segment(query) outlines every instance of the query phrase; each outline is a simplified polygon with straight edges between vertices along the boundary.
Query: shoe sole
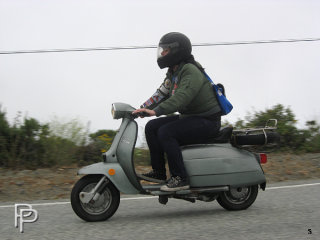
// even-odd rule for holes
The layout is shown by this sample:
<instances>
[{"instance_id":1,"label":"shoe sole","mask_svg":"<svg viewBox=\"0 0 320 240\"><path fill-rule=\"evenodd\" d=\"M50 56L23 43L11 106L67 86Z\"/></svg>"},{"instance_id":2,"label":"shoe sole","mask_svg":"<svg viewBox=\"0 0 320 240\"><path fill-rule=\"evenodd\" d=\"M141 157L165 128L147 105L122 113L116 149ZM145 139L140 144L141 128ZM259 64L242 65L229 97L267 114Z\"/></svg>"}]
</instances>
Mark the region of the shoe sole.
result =
<instances>
[{"instance_id":1,"label":"shoe sole","mask_svg":"<svg viewBox=\"0 0 320 240\"><path fill-rule=\"evenodd\" d=\"M163 180L152 178L147 177L140 174L137 174L137 175L140 179L145 180L150 182L161 183L165 183L166 181L167 180Z\"/></svg>"},{"instance_id":2,"label":"shoe sole","mask_svg":"<svg viewBox=\"0 0 320 240\"><path fill-rule=\"evenodd\" d=\"M182 190L186 190L190 189L190 186L188 185L174 188L170 188L166 185L163 186L159 189L162 191L170 192L174 192Z\"/></svg>"}]
</instances>

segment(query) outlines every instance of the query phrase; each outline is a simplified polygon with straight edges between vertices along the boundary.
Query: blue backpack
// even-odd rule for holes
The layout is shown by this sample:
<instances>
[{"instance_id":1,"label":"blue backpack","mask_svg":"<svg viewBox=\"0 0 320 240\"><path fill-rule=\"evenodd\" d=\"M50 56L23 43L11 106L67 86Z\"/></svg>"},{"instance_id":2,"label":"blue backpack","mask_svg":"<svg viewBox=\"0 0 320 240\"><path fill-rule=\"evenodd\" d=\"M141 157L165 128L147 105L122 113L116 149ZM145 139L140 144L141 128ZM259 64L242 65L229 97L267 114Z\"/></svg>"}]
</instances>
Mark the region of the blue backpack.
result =
<instances>
[{"instance_id":1,"label":"blue backpack","mask_svg":"<svg viewBox=\"0 0 320 240\"><path fill-rule=\"evenodd\" d=\"M206 77L210 82L212 86L221 109L222 115L226 115L232 111L233 107L231 103L230 103L226 97L224 92L224 88L222 84L214 84L210 77L204 71L204 73Z\"/></svg>"}]
</instances>

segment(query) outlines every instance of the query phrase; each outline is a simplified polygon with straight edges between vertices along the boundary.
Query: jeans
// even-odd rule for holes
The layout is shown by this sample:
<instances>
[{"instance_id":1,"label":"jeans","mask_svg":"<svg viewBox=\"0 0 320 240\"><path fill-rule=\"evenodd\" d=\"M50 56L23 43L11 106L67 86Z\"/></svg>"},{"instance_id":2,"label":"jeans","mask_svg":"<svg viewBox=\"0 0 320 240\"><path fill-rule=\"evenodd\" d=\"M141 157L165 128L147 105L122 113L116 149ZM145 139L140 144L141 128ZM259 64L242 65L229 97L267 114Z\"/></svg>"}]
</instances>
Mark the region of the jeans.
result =
<instances>
[{"instance_id":1,"label":"jeans","mask_svg":"<svg viewBox=\"0 0 320 240\"><path fill-rule=\"evenodd\" d=\"M218 133L221 126L220 117L215 120L207 119L203 117L195 116L180 118L177 116L170 116L168 117L163 117L151 120L147 124L145 128L146 139L149 147L152 167L155 170L164 173L165 171L165 161L164 154L166 153L171 176L179 176L182 178L187 178L187 174L185 168L180 147L183 145L200 143L206 140L210 136L212 136Z\"/></svg>"}]
</instances>

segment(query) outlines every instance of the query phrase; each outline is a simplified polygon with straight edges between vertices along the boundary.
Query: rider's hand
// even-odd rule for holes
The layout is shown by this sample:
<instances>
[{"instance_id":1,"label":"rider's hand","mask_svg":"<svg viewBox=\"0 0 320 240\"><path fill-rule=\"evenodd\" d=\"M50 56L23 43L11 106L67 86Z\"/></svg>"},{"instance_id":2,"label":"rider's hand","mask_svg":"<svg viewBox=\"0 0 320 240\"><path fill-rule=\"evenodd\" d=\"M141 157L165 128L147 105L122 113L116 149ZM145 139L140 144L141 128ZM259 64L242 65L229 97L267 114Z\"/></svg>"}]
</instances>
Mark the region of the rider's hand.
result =
<instances>
[{"instance_id":1,"label":"rider's hand","mask_svg":"<svg viewBox=\"0 0 320 240\"><path fill-rule=\"evenodd\" d=\"M133 115L140 113L146 113L146 116L155 116L156 114L154 110L153 110L142 108L143 109L138 109L132 112ZM144 116L140 115L139 116L140 118L144 118Z\"/></svg>"}]
</instances>

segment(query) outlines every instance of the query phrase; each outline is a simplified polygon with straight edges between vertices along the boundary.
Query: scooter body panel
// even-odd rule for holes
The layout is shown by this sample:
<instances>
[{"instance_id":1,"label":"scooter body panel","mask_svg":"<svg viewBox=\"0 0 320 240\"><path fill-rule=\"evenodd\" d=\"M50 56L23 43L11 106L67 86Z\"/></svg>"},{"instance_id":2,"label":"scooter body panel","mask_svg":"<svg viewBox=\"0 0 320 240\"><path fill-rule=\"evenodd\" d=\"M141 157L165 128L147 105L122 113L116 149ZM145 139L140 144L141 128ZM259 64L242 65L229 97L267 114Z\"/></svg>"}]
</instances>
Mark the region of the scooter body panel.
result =
<instances>
[{"instance_id":1,"label":"scooter body panel","mask_svg":"<svg viewBox=\"0 0 320 240\"><path fill-rule=\"evenodd\" d=\"M229 186L233 187L254 185L266 182L265 177L259 162L253 153L233 147L231 144L205 144L201 145L196 145L186 146L182 148L182 153L185 165L189 178L191 187L223 186Z\"/></svg>"},{"instance_id":2,"label":"scooter body panel","mask_svg":"<svg viewBox=\"0 0 320 240\"><path fill-rule=\"evenodd\" d=\"M134 185L136 189L140 190L138 191L144 191L143 190L139 181L138 180L135 170L133 161L133 157L134 147L136 143L138 127L137 128L137 123L134 121L128 121L128 123L119 141L119 143L117 149L116 154L118 161L132 185Z\"/></svg>"},{"instance_id":3,"label":"scooter body panel","mask_svg":"<svg viewBox=\"0 0 320 240\"><path fill-rule=\"evenodd\" d=\"M122 192L128 194L138 194L139 192L136 187L132 185L125 172L122 168L120 164L116 163L109 163L99 162L82 168L78 171L78 175L82 175L97 174L106 175L110 181L114 184L117 189ZM114 174L110 175L109 171L110 169L114 169Z\"/></svg>"}]
</instances>

